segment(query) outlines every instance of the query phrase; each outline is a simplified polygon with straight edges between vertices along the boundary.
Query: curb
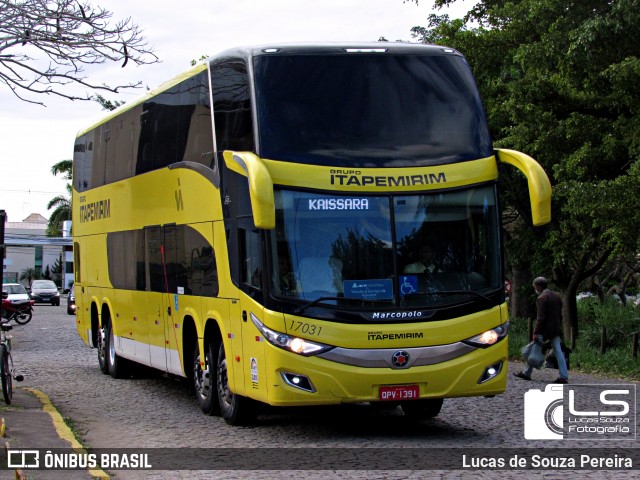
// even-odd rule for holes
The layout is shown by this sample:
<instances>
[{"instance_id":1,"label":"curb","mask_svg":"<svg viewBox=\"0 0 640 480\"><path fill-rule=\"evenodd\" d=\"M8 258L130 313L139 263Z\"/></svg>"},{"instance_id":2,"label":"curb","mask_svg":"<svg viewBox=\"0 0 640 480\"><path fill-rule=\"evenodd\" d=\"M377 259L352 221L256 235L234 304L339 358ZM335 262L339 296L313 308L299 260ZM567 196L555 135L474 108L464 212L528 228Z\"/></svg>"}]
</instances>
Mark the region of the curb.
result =
<instances>
[{"instance_id":1,"label":"curb","mask_svg":"<svg viewBox=\"0 0 640 480\"><path fill-rule=\"evenodd\" d=\"M5 438L6 436L6 422L3 416L0 420L0 437ZM27 476L23 473L21 469L14 470L16 480L27 480ZM6 453L8 458L8 452L10 448L10 444L7 440L4 443L5 454Z\"/></svg>"},{"instance_id":2,"label":"curb","mask_svg":"<svg viewBox=\"0 0 640 480\"><path fill-rule=\"evenodd\" d=\"M65 422L62 416L45 393L35 388L29 387L22 387L14 389L14 395L20 391L27 392L37 399L40 408L17 406L28 411L40 410L49 417L51 429L47 427L49 439L52 443L48 445L37 444L28 446L28 442L33 441L32 435L35 438L42 436L43 432L34 432L27 429L12 431L12 416L15 416L16 422L20 423L19 413L25 412L17 409L11 409L4 411L0 422L0 435L4 440L5 453L8 457L8 450L12 448L6 439L8 432L19 444L16 448L23 448L27 446L39 448L51 448L55 446L55 442L66 443L68 447L76 451L82 452L87 450L78 440L73 432ZM101 469L89 469L85 470L91 478L109 479L110 475ZM22 469L15 469L15 480L25 480L29 478ZM16 406L13 402L9 407ZM26 403L35 403L31 401Z\"/></svg>"}]
</instances>

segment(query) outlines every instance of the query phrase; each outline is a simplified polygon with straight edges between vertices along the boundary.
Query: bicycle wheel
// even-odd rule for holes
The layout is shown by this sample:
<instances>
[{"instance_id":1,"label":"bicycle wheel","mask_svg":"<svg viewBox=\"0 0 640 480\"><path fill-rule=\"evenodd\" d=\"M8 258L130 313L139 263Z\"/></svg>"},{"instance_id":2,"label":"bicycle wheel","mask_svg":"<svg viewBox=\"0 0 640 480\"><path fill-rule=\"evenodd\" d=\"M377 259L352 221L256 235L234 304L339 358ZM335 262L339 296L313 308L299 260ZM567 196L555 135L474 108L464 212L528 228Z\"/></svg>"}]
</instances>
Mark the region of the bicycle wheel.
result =
<instances>
[{"instance_id":1,"label":"bicycle wheel","mask_svg":"<svg viewBox=\"0 0 640 480\"><path fill-rule=\"evenodd\" d=\"M6 404L11 404L12 396L12 374L9 367L9 354L6 345L0 345L0 376L2 387L3 396Z\"/></svg>"}]
</instances>

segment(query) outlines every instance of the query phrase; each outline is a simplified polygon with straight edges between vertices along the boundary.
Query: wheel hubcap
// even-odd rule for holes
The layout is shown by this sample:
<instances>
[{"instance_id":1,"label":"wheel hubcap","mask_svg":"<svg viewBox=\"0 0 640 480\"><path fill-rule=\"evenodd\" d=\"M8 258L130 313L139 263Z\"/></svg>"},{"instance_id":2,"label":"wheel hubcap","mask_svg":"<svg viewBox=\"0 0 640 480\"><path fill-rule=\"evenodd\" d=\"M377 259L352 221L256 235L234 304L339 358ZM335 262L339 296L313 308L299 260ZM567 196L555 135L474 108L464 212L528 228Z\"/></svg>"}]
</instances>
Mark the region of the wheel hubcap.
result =
<instances>
[{"instance_id":1,"label":"wheel hubcap","mask_svg":"<svg viewBox=\"0 0 640 480\"><path fill-rule=\"evenodd\" d=\"M97 342L98 340L98 350L101 361L104 361L106 357L105 346L105 332L103 327L99 330Z\"/></svg>"},{"instance_id":2,"label":"wheel hubcap","mask_svg":"<svg viewBox=\"0 0 640 480\"><path fill-rule=\"evenodd\" d=\"M109 361L111 365L114 365L115 361L115 352L114 337L113 330L109 328Z\"/></svg>"},{"instance_id":3,"label":"wheel hubcap","mask_svg":"<svg viewBox=\"0 0 640 480\"><path fill-rule=\"evenodd\" d=\"M227 366L226 358L223 358L219 364L218 377L218 390L220 398L227 406L231 405L233 395L230 390L228 385Z\"/></svg>"},{"instance_id":4,"label":"wheel hubcap","mask_svg":"<svg viewBox=\"0 0 640 480\"><path fill-rule=\"evenodd\" d=\"M204 368L201 367L200 356L198 355L194 362L194 376L195 386L196 390L202 398L208 398L211 394L210 371L209 365L205 355L205 364Z\"/></svg>"}]
</instances>

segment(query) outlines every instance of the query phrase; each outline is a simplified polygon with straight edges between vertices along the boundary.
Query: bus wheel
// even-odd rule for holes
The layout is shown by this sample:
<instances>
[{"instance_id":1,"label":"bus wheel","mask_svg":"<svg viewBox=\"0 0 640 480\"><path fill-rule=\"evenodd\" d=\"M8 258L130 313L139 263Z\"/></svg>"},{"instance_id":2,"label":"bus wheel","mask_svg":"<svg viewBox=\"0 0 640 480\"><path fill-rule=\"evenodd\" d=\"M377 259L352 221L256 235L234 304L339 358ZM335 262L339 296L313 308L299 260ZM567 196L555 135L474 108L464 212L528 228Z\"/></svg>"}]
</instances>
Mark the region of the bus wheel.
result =
<instances>
[{"instance_id":1,"label":"bus wheel","mask_svg":"<svg viewBox=\"0 0 640 480\"><path fill-rule=\"evenodd\" d=\"M216 394L217 382L216 368L217 358L215 354L216 348L213 343L209 343L206 347L206 352L204 356L204 366L202 366L200 353L197 341L194 348L193 369L193 383L198 404L203 413L210 415L220 416L221 413L218 398Z\"/></svg>"},{"instance_id":2,"label":"bus wheel","mask_svg":"<svg viewBox=\"0 0 640 480\"><path fill-rule=\"evenodd\" d=\"M404 415L410 418L418 420L423 420L436 417L440 412L443 403L443 399L439 399L429 399L417 400L402 402L401 405Z\"/></svg>"},{"instance_id":3,"label":"bus wheel","mask_svg":"<svg viewBox=\"0 0 640 480\"><path fill-rule=\"evenodd\" d=\"M125 378L128 374L128 361L118 355L115 350L115 340L112 326L110 322L105 326L106 348L106 360L109 374L114 378Z\"/></svg>"},{"instance_id":4,"label":"bus wheel","mask_svg":"<svg viewBox=\"0 0 640 480\"><path fill-rule=\"evenodd\" d=\"M106 328L104 326L99 329L97 339L97 346L99 367L103 374L109 374L109 369L107 361L107 349L108 349L106 337L107 333Z\"/></svg>"},{"instance_id":5,"label":"bus wheel","mask_svg":"<svg viewBox=\"0 0 640 480\"><path fill-rule=\"evenodd\" d=\"M227 424L234 425L246 425L254 422L257 416L254 402L251 399L235 394L230 390L228 380L228 372L226 356L223 342L221 342L218 353L217 364L217 394L219 402L220 412Z\"/></svg>"}]
</instances>

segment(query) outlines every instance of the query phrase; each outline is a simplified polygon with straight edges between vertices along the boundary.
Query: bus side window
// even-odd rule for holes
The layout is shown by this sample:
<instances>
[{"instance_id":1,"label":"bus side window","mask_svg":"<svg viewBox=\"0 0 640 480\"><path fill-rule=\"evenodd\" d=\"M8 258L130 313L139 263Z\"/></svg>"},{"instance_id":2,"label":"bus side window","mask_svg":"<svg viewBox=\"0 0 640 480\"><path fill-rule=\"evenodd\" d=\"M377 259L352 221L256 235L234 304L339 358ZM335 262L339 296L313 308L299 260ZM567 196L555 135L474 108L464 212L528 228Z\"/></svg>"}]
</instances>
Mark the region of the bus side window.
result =
<instances>
[{"instance_id":1,"label":"bus side window","mask_svg":"<svg viewBox=\"0 0 640 480\"><path fill-rule=\"evenodd\" d=\"M240 249L239 253L241 262L240 270L242 283L260 290L262 289L262 260L260 239L260 235L257 229L248 230L243 228L238 228L238 237Z\"/></svg>"},{"instance_id":2,"label":"bus side window","mask_svg":"<svg viewBox=\"0 0 640 480\"><path fill-rule=\"evenodd\" d=\"M255 151L250 88L247 67L244 61L240 59L233 59L211 64L211 79L215 130L216 130L216 144L217 151L231 150L240 151Z\"/></svg>"},{"instance_id":3,"label":"bus side window","mask_svg":"<svg viewBox=\"0 0 640 480\"><path fill-rule=\"evenodd\" d=\"M214 250L210 243L198 232L191 227L186 227L184 238L185 243L183 251L186 256L185 260L187 267L186 272L186 280L187 290L190 294L199 296L214 297L218 295L219 287L218 274Z\"/></svg>"}]
</instances>

